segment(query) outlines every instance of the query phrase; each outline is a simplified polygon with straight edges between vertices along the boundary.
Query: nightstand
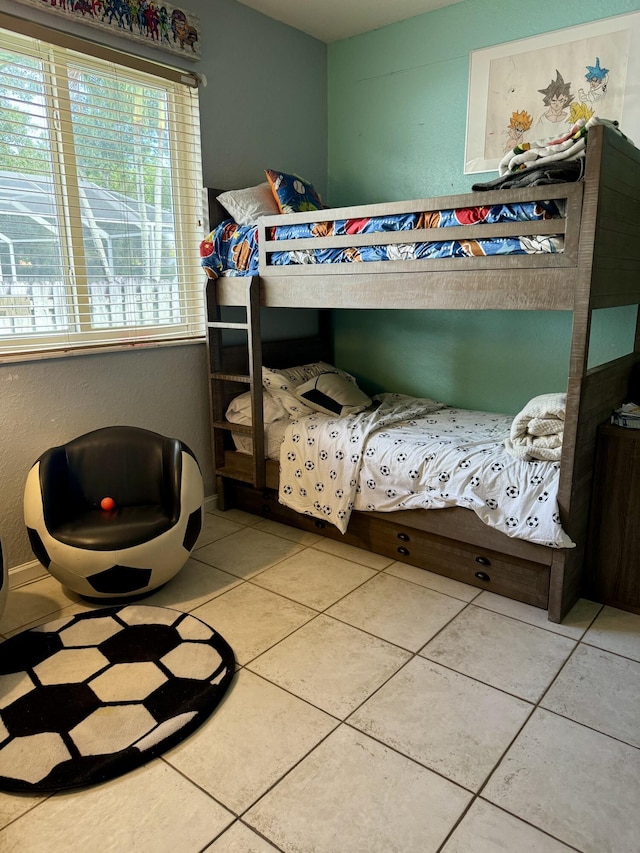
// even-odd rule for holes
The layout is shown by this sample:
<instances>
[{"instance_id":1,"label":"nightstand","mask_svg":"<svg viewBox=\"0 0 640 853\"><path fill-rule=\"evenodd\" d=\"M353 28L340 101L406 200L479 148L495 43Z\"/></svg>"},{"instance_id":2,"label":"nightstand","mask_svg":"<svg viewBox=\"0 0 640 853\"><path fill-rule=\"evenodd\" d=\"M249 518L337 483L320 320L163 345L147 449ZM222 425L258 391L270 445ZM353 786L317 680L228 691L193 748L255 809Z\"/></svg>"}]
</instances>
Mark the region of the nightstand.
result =
<instances>
[{"instance_id":1,"label":"nightstand","mask_svg":"<svg viewBox=\"0 0 640 853\"><path fill-rule=\"evenodd\" d=\"M640 430L622 427L608 423L601 426L598 431L590 517L590 525L586 559L587 596L599 602L640 614Z\"/></svg>"}]
</instances>

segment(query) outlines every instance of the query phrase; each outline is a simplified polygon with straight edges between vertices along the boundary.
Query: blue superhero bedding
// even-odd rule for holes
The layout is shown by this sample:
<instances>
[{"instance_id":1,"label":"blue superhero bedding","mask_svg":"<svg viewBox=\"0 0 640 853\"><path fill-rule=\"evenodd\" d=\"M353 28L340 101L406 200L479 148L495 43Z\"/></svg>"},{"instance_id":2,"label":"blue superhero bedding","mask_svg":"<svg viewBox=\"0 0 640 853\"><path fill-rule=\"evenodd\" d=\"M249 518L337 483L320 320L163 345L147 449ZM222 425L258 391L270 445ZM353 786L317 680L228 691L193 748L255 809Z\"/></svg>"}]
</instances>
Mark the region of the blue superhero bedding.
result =
<instances>
[{"instance_id":1,"label":"blue superhero bedding","mask_svg":"<svg viewBox=\"0 0 640 853\"><path fill-rule=\"evenodd\" d=\"M465 238L461 239L414 241L407 234L407 242L385 242L384 233L429 229L512 222L533 222L548 219L558 219L564 216L562 201L537 201L450 209L416 213L333 220L271 227L267 231L270 240L283 240L381 233L380 244L333 248L303 248L270 252L270 265L355 263L359 262L545 253L562 252L563 238L555 236L513 236ZM203 240L200 247L201 263L209 277L255 275L259 274L258 230L256 225L239 225L230 219L223 222Z\"/></svg>"}]
</instances>

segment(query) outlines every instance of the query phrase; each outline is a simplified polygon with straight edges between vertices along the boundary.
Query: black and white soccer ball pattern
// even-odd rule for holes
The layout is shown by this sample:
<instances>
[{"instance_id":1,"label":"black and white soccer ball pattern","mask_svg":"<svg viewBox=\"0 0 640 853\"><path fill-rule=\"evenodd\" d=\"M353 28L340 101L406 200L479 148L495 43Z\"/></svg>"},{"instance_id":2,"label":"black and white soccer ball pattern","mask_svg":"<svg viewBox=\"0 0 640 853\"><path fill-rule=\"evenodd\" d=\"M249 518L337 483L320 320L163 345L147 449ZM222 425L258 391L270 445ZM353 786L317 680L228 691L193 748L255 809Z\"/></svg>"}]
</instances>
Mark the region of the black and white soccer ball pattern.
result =
<instances>
[{"instance_id":1,"label":"black and white soccer ball pattern","mask_svg":"<svg viewBox=\"0 0 640 853\"><path fill-rule=\"evenodd\" d=\"M287 431L280 455L280 501L293 509L333 523L344 533L351 510L388 512L406 509L433 509L460 506L473 510L485 524L513 537L553 547L572 547L573 543L561 526L557 502L559 462L525 462L508 455L503 444L513 418L506 415L459 409L395 394L385 394L379 411L340 418L315 415L298 420Z\"/></svg>"},{"instance_id":2,"label":"black and white soccer ball pattern","mask_svg":"<svg viewBox=\"0 0 640 853\"><path fill-rule=\"evenodd\" d=\"M114 600L129 597L138 597L163 585L176 575L187 561L202 526L204 490L202 476L197 462L192 455L183 450L180 504L180 516L173 527L148 541L127 548L110 550L90 550L69 545L54 538L46 527L39 478L39 462L34 465L28 475L25 487L24 509L26 527L35 530L50 561L46 567L52 576L68 588L88 598Z\"/></svg>"},{"instance_id":3,"label":"black and white soccer ball pattern","mask_svg":"<svg viewBox=\"0 0 640 853\"><path fill-rule=\"evenodd\" d=\"M149 761L187 736L211 714L229 686L235 670L234 654L226 641L209 626L193 616L168 608L132 604L76 614L21 633L0 644L0 789L18 791L48 791L97 783L121 774Z\"/></svg>"}]
</instances>

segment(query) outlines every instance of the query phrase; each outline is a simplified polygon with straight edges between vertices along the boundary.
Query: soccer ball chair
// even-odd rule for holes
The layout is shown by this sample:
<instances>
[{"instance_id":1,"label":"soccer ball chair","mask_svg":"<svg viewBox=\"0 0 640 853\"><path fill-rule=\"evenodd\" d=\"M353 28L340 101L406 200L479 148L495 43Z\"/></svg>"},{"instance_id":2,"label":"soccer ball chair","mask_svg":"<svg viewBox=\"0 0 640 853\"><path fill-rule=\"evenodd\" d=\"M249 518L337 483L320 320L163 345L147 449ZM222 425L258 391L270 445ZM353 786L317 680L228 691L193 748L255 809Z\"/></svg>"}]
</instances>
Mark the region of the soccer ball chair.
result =
<instances>
[{"instance_id":1,"label":"soccer ball chair","mask_svg":"<svg viewBox=\"0 0 640 853\"><path fill-rule=\"evenodd\" d=\"M24 493L24 519L34 554L55 578L68 588L93 601L114 601L141 597L163 585L178 573L189 557L202 527L203 483L199 466L191 450L183 442L144 429L128 426L112 426L93 431L44 452L29 470ZM114 508L105 510L100 506L106 496L114 500Z\"/></svg>"}]
</instances>

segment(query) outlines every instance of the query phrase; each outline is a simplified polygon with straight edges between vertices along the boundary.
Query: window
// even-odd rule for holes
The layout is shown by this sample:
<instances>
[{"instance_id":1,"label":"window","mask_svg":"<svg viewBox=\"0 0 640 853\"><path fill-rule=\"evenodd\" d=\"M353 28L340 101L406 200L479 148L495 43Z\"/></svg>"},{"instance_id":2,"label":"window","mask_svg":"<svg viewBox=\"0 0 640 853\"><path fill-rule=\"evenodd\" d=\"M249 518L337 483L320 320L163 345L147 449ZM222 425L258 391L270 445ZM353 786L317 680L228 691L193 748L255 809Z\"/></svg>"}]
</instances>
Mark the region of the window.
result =
<instances>
[{"instance_id":1,"label":"window","mask_svg":"<svg viewBox=\"0 0 640 853\"><path fill-rule=\"evenodd\" d=\"M197 88L193 76L173 71L174 79L0 29L0 355L16 355L199 337L203 335L202 275L197 254L202 235L202 181Z\"/></svg>"}]
</instances>

